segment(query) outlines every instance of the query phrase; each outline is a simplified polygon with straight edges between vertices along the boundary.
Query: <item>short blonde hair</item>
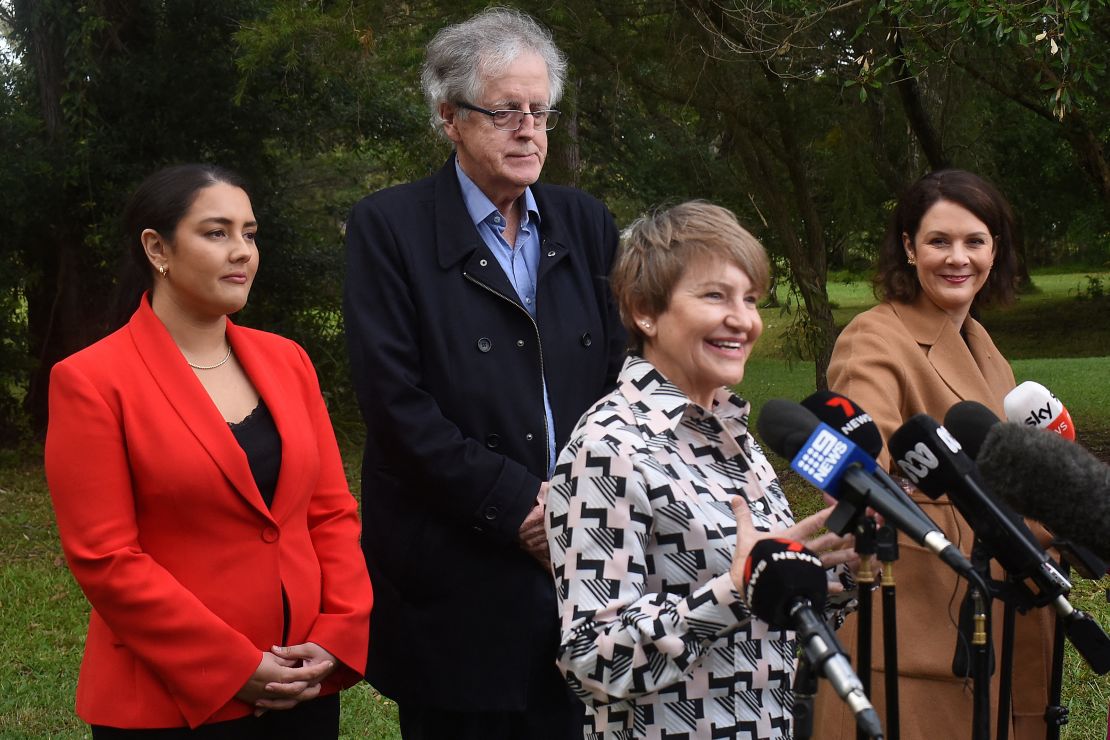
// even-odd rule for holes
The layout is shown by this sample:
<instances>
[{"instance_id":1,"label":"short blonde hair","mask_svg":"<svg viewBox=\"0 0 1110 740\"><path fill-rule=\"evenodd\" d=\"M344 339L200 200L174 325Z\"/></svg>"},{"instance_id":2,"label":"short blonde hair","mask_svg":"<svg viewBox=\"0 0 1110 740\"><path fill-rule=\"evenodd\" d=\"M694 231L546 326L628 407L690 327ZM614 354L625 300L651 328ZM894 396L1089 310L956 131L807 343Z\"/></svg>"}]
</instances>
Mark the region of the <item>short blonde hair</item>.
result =
<instances>
[{"instance_id":1,"label":"short blonde hair","mask_svg":"<svg viewBox=\"0 0 1110 740\"><path fill-rule=\"evenodd\" d=\"M689 265L698 259L713 258L732 263L745 273L761 296L769 289L770 265L765 249L757 239L741 226L732 211L705 201L695 200L656 210L636 220L626 229L611 275L611 286L619 308L622 322L629 334L631 350L642 352L645 337L635 318L636 313L658 316L668 308L672 293Z\"/></svg>"}]
</instances>

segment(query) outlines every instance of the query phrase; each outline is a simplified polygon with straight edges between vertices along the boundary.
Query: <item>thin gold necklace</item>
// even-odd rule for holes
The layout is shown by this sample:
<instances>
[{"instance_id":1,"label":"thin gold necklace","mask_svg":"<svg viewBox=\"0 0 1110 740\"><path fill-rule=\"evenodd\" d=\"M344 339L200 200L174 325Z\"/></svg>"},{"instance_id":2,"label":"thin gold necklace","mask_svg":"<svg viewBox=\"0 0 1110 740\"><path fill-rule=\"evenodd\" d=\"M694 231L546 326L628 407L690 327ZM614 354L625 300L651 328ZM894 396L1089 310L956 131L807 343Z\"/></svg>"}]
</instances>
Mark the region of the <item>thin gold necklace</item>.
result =
<instances>
[{"instance_id":1,"label":"thin gold necklace","mask_svg":"<svg viewBox=\"0 0 1110 740\"><path fill-rule=\"evenodd\" d=\"M229 342L227 352L227 353L223 359L212 365L205 366L192 363L186 357L186 361L189 366L197 370L209 370L218 368L225 364L230 358L232 350Z\"/></svg>"}]
</instances>

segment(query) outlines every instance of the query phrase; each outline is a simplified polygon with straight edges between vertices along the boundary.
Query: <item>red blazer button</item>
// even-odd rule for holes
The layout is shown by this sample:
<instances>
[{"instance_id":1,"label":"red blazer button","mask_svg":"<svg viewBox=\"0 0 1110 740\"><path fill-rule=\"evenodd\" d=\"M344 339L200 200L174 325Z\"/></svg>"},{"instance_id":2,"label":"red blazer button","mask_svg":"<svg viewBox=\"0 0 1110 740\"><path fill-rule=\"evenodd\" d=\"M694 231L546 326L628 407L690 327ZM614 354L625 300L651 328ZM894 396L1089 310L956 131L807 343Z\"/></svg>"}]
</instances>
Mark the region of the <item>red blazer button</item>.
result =
<instances>
[{"instance_id":1,"label":"red blazer button","mask_svg":"<svg viewBox=\"0 0 1110 740\"><path fill-rule=\"evenodd\" d=\"M280 535L278 530L273 527L267 527L262 530L262 539L267 543L273 543L277 541Z\"/></svg>"}]
</instances>

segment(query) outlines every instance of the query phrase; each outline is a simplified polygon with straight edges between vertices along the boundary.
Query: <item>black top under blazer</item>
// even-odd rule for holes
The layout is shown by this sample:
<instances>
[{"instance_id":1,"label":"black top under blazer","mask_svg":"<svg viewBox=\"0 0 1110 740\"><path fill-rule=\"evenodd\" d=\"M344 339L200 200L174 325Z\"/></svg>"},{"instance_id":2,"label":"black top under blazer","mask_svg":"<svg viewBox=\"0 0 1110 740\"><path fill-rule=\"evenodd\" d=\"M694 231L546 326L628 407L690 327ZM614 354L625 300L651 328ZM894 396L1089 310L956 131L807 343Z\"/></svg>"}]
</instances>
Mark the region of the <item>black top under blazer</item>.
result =
<instances>
[{"instance_id":1,"label":"black top under blazer","mask_svg":"<svg viewBox=\"0 0 1110 740\"><path fill-rule=\"evenodd\" d=\"M535 322L523 307L502 268L482 240L465 207L452 158L432 177L373 193L354 206L348 225L344 310L353 381L368 432L362 470L363 548L376 593L366 677L380 692L396 700L462 710L509 711L524 709L530 678L555 662L558 616L551 575L516 544L516 534L548 473L543 381L546 377L559 449L583 412L613 386L623 360L625 337L607 280L619 239L612 216L599 201L575 189L543 184L531 186L540 211L541 246Z\"/></svg>"}]
</instances>

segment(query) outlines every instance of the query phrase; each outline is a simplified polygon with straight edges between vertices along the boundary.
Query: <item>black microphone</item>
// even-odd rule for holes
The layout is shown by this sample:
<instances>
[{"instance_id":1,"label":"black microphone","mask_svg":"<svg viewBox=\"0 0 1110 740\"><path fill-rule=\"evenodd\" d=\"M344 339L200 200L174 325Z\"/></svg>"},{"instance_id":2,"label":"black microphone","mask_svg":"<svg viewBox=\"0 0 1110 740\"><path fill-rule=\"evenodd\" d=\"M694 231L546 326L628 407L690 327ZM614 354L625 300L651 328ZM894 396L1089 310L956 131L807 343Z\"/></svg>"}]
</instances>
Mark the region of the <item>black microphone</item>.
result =
<instances>
[{"instance_id":1,"label":"black microphone","mask_svg":"<svg viewBox=\"0 0 1110 740\"><path fill-rule=\"evenodd\" d=\"M1110 639L1093 618L1073 607L1067 599L1072 585L1058 570L1024 524L1018 526L984 489L975 473L977 467L962 450L959 443L946 429L924 414L913 417L890 438L890 449L904 470L926 494L936 497L947 491L950 500L969 523L996 560L1013 576L1013 588L1037 606L1051 604L1063 622L1065 634L1094 671L1100 675L1110 672ZM1001 492L1012 486L1025 489L1045 483L1044 470L1052 469L1062 450L1053 448L1053 456L1040 455L1038 466L1025 462L1019 476L999 475L999 468L1017 464L1020 458L1028 458L1029 448L994 441L1010 436L1003 428L1016 428L1024 441L1034 440L1033 447L1043 438L1055 442L1052 447L1071 448L1072 455L1078 446L1035 429L1029 430L1010 424L996 423L987 434L979 451L980 471L995 491ZM1090 482L1085 480L1056 481L1052 485L1083 485ZM989 409L981 407L979 425L986 423L983 411L993 417ZM1019 482L1023 477L1036 476L1039 483ZM1105 473L1105 465L1095 460ZM1103 493L1110 496L1110 491L1104 487Z\"/></svg>"},{"instance_id":2,"label":"black microphone","mask_svg":"<svg viewBox=\"0 0 1110 740\"><path fill-rule=\"evenodd\" d=\"M828 390L814 392L800 403L812 412L821 421L833 427L873 458L877 458L883 450L883 442L881 432L871 416L856 403L841 394ZM876 477L890 489L912 514L921 511L909 495L881 466L877 466L873 472ZM925 520L925 525L932 525L931 520ZM828 527L837 531L832 523Z\"/></svg>"},{"instance_id":3,"label":"black microphone","mask_svg":"<svg viewBox=\"0 0 1110 740\"><path fill-rule=\"evenodd\" d=\"M1008 573L1014 576L1015 586L1028 600L1030 605L1045 605L1071 590L1071 584L1054 566L1029 529L1013 512L1005 512L985 489L977 474L975 464L948 430L926 414L916 414L896 431L890 439L890 451L903 471L921 490L934 499L945 493L992 555ZM1031 589L1028 580L1037 586L1036 592ZM981 408L994 419L989 409Z\"/></svg>"},{"instance_id":4,"label":"black microphone","mask_svg":"<svg viewBox=\"0 0 1110 740\"><path fill-rule=\"evenodd\" d=\"M1001 423L990 429L983 442L978 459L981 474L996 493L1018 512L1042 522L1054 532L1089 548L1102 559L1110 559L1110 467L1079 445L1055 434L1046 434L1041 430L1011 423Z\"/></svg>"},{"instance_id":5,"label":"black microphone","mask_svg":"<svg viewBox=\"0 0 1110 740\"><path fill-rule=\"evenodd\" d=\"M1075 427L1059 400L1041 385L1027 381L1016 389L1024 391L1009 406L1023 402L1017 409L1019 417L1009 419L1027 429L1037 429L1054 434L1062 439L1073 440ZM978 460L981 447L992 428L1001 423L989 409L974 401L961 401L948 410L944 423L974 460ZM1108 565L1106 558L1068 537L1058 535L1053 526L1034 516L1051 530L1055 538L1052 544L1067 562L1083 577L1094 580L1102 578L1107 573ZM1066 417L1067 423L1053 428L1046 423L1039 426L1028 421L1028 417L1036 417L1035 413L1026 414L1024 410L1029 404L1029 395L1035 391L1041 419L1060 419ZM1059 512L1053 504L1055 493L1048 489L1043 489L1035 502L1045 504L1054 516ZM1003 502L1014 505L1005 498L1009 492L991 484L990 488ZM1088 507L1084 506L1080 514L1082 526L1087 524ZM1098 503L1110 508L1110 502L1104 500ZM1014 519L1020 521L1015 512ZM1058 410L1051 408L1054 403ZM1105 539L1099 538L1100 545Z\"/></svg>"},{"instance_id":6,"label":"black microphone","mask_svg":"<svg viewBox=\"0 0 1110 740\"><path fill-rule=\"evenodd\" d=\"M881 723L833 632L819 615L826 601L827 581L825 569L818 557L799 543L789 540L772 538L757 541L744 565L744 597L752 613L775 629L794 630L805 657L814 670L825 677L854 713L860 729L871 737L882 738Z\"/></svg>"},{"instance_id":7,"label":"black microphone","mask_svg":"<svg viewBox=\"0 0 1110 740\"><path fill-rule=\"evenodd\" d=\"M874 475L877 463L848 439L817 419L814 414L797 403L781 399L773 399L765 403L757 421L757 429L766 444L779 455L791 460L791 467L810 483L834 497L851 496L876 510L890 523L920 545L931 550L958 573L975 581L977 586L982 586L981 579L968 560L944 535L938 526L911 501L907 503Z\"/></svg>"}]
</instances>

